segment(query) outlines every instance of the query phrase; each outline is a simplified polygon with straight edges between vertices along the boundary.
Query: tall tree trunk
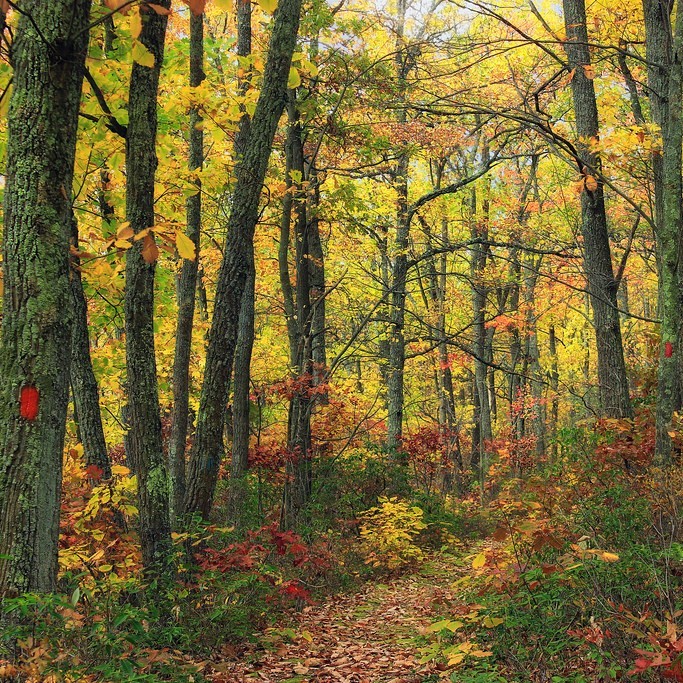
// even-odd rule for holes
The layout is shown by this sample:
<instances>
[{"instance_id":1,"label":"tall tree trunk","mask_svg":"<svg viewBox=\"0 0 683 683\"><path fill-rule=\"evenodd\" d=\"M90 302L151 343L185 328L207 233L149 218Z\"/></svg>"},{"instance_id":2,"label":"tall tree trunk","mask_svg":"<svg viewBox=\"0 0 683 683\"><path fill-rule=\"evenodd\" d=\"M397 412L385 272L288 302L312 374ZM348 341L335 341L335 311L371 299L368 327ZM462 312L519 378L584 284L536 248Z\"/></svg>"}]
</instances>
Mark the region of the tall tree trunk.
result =
<instances>
[{"instance_id":1,"label":"tall tree trunk","mask_svg":"<svg viewBox=\"0 0 683 683\"><path fill-rule=\"evenodd\" d=\"M396 233L394 241L394 250L391 272L388 352L387 361L387 394L388 424L387 445L398 462L404 461L400 449L403 431L405 348L404 335L409 233L410 233L410 220L408 214L408 175L410 158L407 150L401 149L392 177L396 198ZM398 0L396 19L396 45L395 64L399 107L397 117L398 125L406 125L407 113L405 105L407 88L407 77L411 67L411 61L405 43L405 26L407 10L407 0Z\"/></svg>"},{"instance_id":2,"label":"tall tree trunk","mask_svg":"<svg viewBox=\"0 0 683 683\"><path fill-rule=\"evenodd\" d=\"M538 457L544 455L546 444L546 436L545 413L543 403L543 390L544 386L541 368L535 306L535 290L542 257L535 258L529 253L524 279L525 291L526 325L528 344L528 371L531 378L530 384L532 405L532 415L531 419L533 434L536 440L535 450Z\"/></svg>"},{"instance_id":3,"label":"tall tree trunk","mask_svg":"<svg viewBox=\"0 0 683 683\"><path fill-rule=\"evenodd\" d=\"M227 230L226 245L217 284L213 317L209 339L196 433L191 456L185 503L187 512L199 512L206 519L211 509L219 467L223 454L222 428L236 344L241 302L249 271L249 253L253 248L253 238L258 216L261 192L277 126L286 102L287 82L298 31L301 0L281 0L274 14L272 32L261 90L252 122L248 145L244 155L236 165L236 182Z\"/></svg>"},{"instance_id":4,"label":"tall tree trunk","mask_svg":"<svg viewBox=\"0 0 683 683\"><path fill-rule=\"evenodd\" d=\"M681 375L683 357L681 353L683 314L681 257L682 237L681 181L683 130L681 119L683 72L683 8L678 4L673 32L671 17L674 4L668 0L643 0L646 35L646 51L648 63L648 85L652 117L662 132L662 153L654 152L652 157L655 191L655 216L659 273L658 308L662 320L657 402L655 459L660 464L667 464L672 458L673 444L669 434L674 413L680 410L683 398Z\"/></svg>"},{"instance_id":5,"label":"tall tree trunk","mask_svg":"<svg viewBox=\"0 0 683 683\"><path fill-rule=\"evenodd\" d=\"M401 445L403 429L405 349L404 329L405 325L405 301L406 301L408 246L410 226L407 214L408 176L409 157L407 153L402 153L394 174L394 184L397 195L397 230L394 242L394 254L391 281L388 358L387 393L388 415L388 437L387 444L399 461L403 459L397 455Z\"/></svg>"},{"instance_id":6,"label":"tall tree trunk","mask_svg":"<svg viewBox=\"0 0 683 683\"><path fill-rule=\"evenodd\" d=\"M171 516L174 521L183 511L185 488L185 455L189 418L190 376L189 370L195 305L202 217L201 179L194 180L197 192L186 200L187 235L195 245L195 260L183 259L178 286L178 315L176 329L173 375L173 409L171 433L169 443L169 469L171 476ZM190 14L190 71L189 75L190 87L199 87L205 77L203 68L204 56L203 15ZM198 107L192 107L189 117L189 168L192 172L201 170L204 158L202 121Z\"/></svg>"},{"instance_id":7,"label":"tall tree trunk","mask_svg":"<svg viewBox=\"0 0 683 683\"><path fill-rule=\"evenodd\" d=\"M475 445L477 452L477 459L480 477L484 476L486 468L485 442L492 438L491 416L487 378L487 351L485 318L488 289L483 279L487 253L487 246L480 244L474 244L471 249L470 275L472 283L474 374L475 412L479 427L478 432L479 443ZM474 187L471 194L471 205L472 237L486 240L488 236L488 220L485 214L478 220L477 193Z\"/></svg>"},{"instance_id":8,"label":"tall tree trunk","mask_svg":"<svg viewBox=\"0 0 683 683\"><path fill-rule=\"evenodd\" d=\"M250 368L254 341L255 291L255 262L252 248L250 255L249 269L240 311L238 338L235 356L233 403L232 453L231 470L233 507L236 512L242 498L243 480L248 467L248 455L250 436ZM245 58L251 54L252 29L251 24L251 3L241 0L237 0L237 55ZM240 120L239 128L235 141L235 156L239 158L244 155L247 147L251 120L245 110ZM240 86L240 92L246 93L249 86L248 80L244 78Z\"/></svg>"},{"instance_id":9,"label":"tall tree trunk","mask_svg":"<svg viewBox=\"0 0 683 683\"><path fill-rule=\"evenodd\" d=\"M683 241L683 223L681 170L682 166L683 124L681 117L683 78L683 3L677 6L671 61L668 71L668 86L667 117L664 129L663 166L663 218L658 230L660 257L660 290L659 298L661 322L661 338L658 380L658 391L656 441L656 461L661 464L667 464L671 459L673 448L670 435L672 415L681 408L681 366L683 362L681 347L683 340L683 268L681 264Z\"/></svg>"},{"instance_id":10,"label":"tall tree trunk","mask_svg":"<svg viewBox=\"0 0 683 683\"><path fill-rule=\"evenodd\" d=\"M598 113L593 80L585 70L591 65L584 0L563 0L567 40L564 44L573 73L571 84L578 139L577 148L586 182L581 197L582 219L582 231L584 243L584 264L593 311L593 322L597 344L597 357L600 410L605 416L617 418L632 417L632 412L623 349L616 294L618 286L613 272L602 181L600 156L590 148L589 141L599 137Z\"/></svg>"},{"instance_id":11,"label":"tall tree trunk","mask_svg":"<svg viewBox=\"0 0 683 683\"><path fill-rule=\"evenodd\" d=\"M73 303L69 280L69 248L71 236L71 200L79 107L89 31L90 0L27 0L23 1L12 50L14 73L9 112L3 243L4 294L0 348L0 598L28 591L51 591L56 587L62 457L68 396Z\"/></svg>"},{"instance_id":12,"label":"tall tree trunk","mask_svg":"<svg viewBox=\"0 0 683 683\"><path fill-rule=\"evenodd\" d=\"M309 500L312 488L311 429L310 421L313 404L311 393L313 381L311 278L311 257L309 243L308 193L304 187L306 172L303 144L303 133L296 101L296 93L292 90L289 97L288 110L288 152L291 168L290 175L295 174L299 181L293 181L295 192L290 214L295 228L295 249L296 283L293 302L289 304L296 312L290 328L292 336L290 340L292 379L296 384L289 406L287 445L290 457L287 467L287 478L284 485L281 524L282 528L292 528L296 526Z\"/></svg>"},{"instance_id":13,"label":"tall tree trunk","mask_svg":"<svg viewBox=\"0 0 683 683\"><path fill-rule=\"evenodd\" d=\"M100 409L99 389L92 366L88 322L87 301L84 294L79 255L72 255L70 280L73 303L73 314L71 350L70 380L75 412L86 464L101 469L103 479L111 478L111 465L106 444ZM78 227L76 219L72 213L72 222L71 243L78 252Z\"/></svg>"},{"instance_id":14,"label":"tall tree trunk","mask_svg":"<svg viewBox=\"0 0 683 683\"><path fill-rule=\"evenodd\" d=\"M143 565L151 577L166 570L170 555L170 495L167 464L163 451L154 341L154 288L156 249L153 237L149 234L127 250L125 296L126 346L129 430L128 434L129 458L137 476L138 490L139 528ZM126 217L136 234L155 225L154 202L154 184L156 168L157 96L160 72L163 61L167 16L150 10L142 13L143 28L139 38L155 58L154 67L148 67L135 62L132 69L128 104L129 120L126 144ZM170 5L170 0L159 0L158 4L167 9Z\"/></svg>"},{"instance_id":15,"label":"tall tree trunk","mask_svg":"<svg viewBox=\"0 0 683 683\"><path fill-rule=\"evenodd\" d=\"M551 324L549 330L549 353L551 361L550 376L550 389L552 393L551 400L550 432L552 442L551 451L552 457L557 457L558 449L557 442L559 407L559 374L557 354L557 341L556 337L555 326Z\"/></svg>"}]
</instances>

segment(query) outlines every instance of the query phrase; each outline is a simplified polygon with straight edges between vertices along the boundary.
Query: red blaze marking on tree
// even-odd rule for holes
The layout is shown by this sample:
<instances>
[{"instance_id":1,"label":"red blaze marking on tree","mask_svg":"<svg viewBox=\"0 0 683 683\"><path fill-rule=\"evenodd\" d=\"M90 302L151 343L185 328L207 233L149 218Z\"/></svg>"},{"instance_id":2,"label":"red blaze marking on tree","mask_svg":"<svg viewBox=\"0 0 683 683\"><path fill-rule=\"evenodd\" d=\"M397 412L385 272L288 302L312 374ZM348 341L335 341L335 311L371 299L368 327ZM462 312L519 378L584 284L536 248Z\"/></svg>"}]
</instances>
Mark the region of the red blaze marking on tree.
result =
<instances>
[{"instance_id":1,"label":"red blaze marking on tree","mask_svg":"<svg viewBox=\"0 0 683 683\"><path fill-rule=\"evenodd\" d=\"M30 421L35 420L38 414L39 408L39 392L37 388L31 385L27 385L22 387L20 395L20 413L23 418Z\"/></svg>"},{"instance_id":2,"label":"red blaze marking on tree","mask_svg":"<svg viewBox=\"0 0 683 683\"><path fill-rule=\"evenodd\" d=\"M667 341L665 344L665 352L664 354L666 358L668 358L672 357L673 351L673 346L671 342Z\"/></svg>"}]
</instances>

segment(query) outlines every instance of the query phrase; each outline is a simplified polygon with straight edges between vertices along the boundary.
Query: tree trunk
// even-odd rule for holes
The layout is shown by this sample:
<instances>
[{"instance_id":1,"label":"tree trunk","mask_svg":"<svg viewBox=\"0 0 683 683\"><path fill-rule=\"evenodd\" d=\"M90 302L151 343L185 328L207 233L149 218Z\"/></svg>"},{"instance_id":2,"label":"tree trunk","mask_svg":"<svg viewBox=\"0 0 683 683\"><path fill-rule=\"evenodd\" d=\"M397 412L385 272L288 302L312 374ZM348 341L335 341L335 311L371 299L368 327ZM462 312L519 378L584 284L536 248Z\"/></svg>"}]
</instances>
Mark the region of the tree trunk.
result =
<instances>
[{"instance_id":1,"label":"tree trunk","mask_svg":"<svg viewBox=\"0 0 683 683\"><path fill-rule=\"evenodd\" d=\"M546 436L545 413L543 403L543 380L540 361L535 304L535 290L541 263L542 257L535 258L529 253L524 279L525 291L526 325L528 344L528 371L531 378L530 385L532 405L532 415L531 419L533 434L536 440L535 451L538 458L545 454L546 442Z\"/></svg>"},{"instance_id":2,"label":"tree trunk","mask_svg":"<svg viewBox=\"0 0 683 683\"><path fill-rule=\"evenodd\" d=\"M296 100L296 93L292 90L289 97L288 110L289 127L287 144L291 170L300 180L292 179L295 191L289 217L295 225L295 248L296 284L293 301L289 304L295 311L290 328L290 340L292 379L295 383L289 409L287 445L290 458L287 464L287 477L284 485L281 524L282 528L292 528L297 525L310 497L312 485L311 434L310 418L313 405L311 391L313 382L311 280L311 257L309 245L308 196L303 184L306 174L303 145L303 135Z\"/></svg>"},{"instance_id":3,"label":"tree trunk","mask_svg":"<svg viewBox=\"0 0 683 683\"><path fill-rule=\"evenodd\" d=\"M658 306L661 319L661 338L658 383L655 460L661 465L670 462L673 452L673 444L669 434L674 413L680 410L682 402L681 371L683 356L680 351L682 341L683 309L682 292L683 276L680 265L682 242L681 180L683 129L681 119L683 72L683 8L679 5L676 10L675 27L673 31L671 17L673 3L666 0L643 0L646 35L646 51L648 63L648 85L652 118L662 131L662 153L655 151L652 156L655 192L655 217L659 274Z\"/></svg>"},{"instance_id":4,"label":"tree trunk","mask_svg":"<svg viewBox=\"0 0 683 683\"><path fill-rule=\"evenodd\" d=\"M559 407L559 375L557 355L557 344L555 328L551 323L549 330L549 353L551 361L550 375L551 405L550 429L552 442L551 453L553 457L557 457L558 451L557 440Z\"/></svg>"},{"instance_id":5,"label":"tree trunk","mask_svg":"<svg viewBox=\"0 0 683 683\"><path fill-rule=\"evenodd\" d=\"M240 311L238 338L235 356L233 403L233 414L231 480L233 508L235 514L240 507L243 494L243 480L248 467L248 455L250 436L250 368L254 339L255 293L255 262L252 248L250 255L250 265ZM238 0L237 5L237 56L248 57L251 53L251 3ZM243 112L235 142L235 155L238 159L243 156L247 148L250 126L250 119L247 113ZM240 85L240 92L245 93L249 87L248 80L244 79Z\"/></svg>"},{"instance_id":6,"label":"tree trunk","mask_svg":"<svg viewBox=\"0 0 683 683\"><path fill-rule=\"evenodd\" d=\"M170 556L170 497L167 464L163 451L154 341L154 288L156 249L153 238L150 234L136 242L127 252L125 298L126 344L129 430L128 434L129 458L137 476L138 490L139 528L143 565L150 576L159 575L166 569ZM131 75L128 106L129 120L126 144L126 217L136 234L155 225L154 200L154 184L156 168L157 95L160 71L163 59L167 16L151 11L142 13L143 27L139 38L155 58L154 67L148 67L134 62ZM159 0L157 4L168 8L171 0Z\"/></svg>"},{"instance_id":7,"label":"tree trunk","mask_svg":"<svg viewBox=\"0 0 683 683\"><path fill-rule=\"evenodd\" d=\"M190 460L185 506L188 512L199 512L206 519L211 509L217 477L223 453L222 428L235 350L241 303L249 271L249 253L253 248L254 231L258 220L260 197L276 129L286 101L287 83L298 31L301 0L281 0L274 15L272 32L262 86L252 122L248 145L244 155L238 162L235 173L237 178L227 230L226 245L217 284L213 317L209 339L196 433Z\"/></svg>"},{"instance_id":8,"label":"tree trunk","mask_svg":"<svg viewBox=\"0 0 683 683\"><path fill-rule=\"evenodd\" d=\"M73 303L73 314L71 350L70 380L75 412L81 441L83 446L86 465L100 468L102 478L107 479L111 477L111 465L106 444L100 409L99 388L95 377L91 360L87 305L83 287L79 256L71 255L71 288ZM72 225L71 242L74 248L78 251L78 226L75 218L72 214Z\"/></svg>"},{"instance_id":9,"label":"tree trunk","mask_svg":"<svg viewBox=\"0 0 683 683\"><path fill-rule=\"evenodd\" d=\"M480 477L484 476L486 467L485 442L492 438L492 430L486 364L487 352L485 318L488 290L483 280L483 275L486 264L486 245L476 244L471 247L470 273L472 284L474 373L475 409L475 418L478 423L478 444L472 446L477 449L477 459ZM485 215L480 222L477 217L477 200L476 189L472 188L471 203L472 238L488 239L487 217Z\"/></svg>"},{"instance_id":10,"label":"tree trunk","mask_svg":"<svg viewBox=\"0 0 683 683\"><path fill-rule=\"evenodd\" d=\"M198 177L195 181L197 192L186 200L187 235L195 245L195 260L183 259L178 286L178 315L176 329L173 375L173 409L171 434L169 444L169 471L171 475L171 515L173 521L182 514L185 491L185 455L189 418L190 376L189 370L195 305L202 217L201 181ZM190 87L197 88L205 78L203 67L204 55L203 16L190 13ZM189 121L189 167L191 171L201 170L203 163L203 133L199 109L195 107L190 110Z\"/></svg>"},{"instance_id":11,"label":"tree trunk","mask_svg":"<svg viewBox=\"0 0 683 683\"><path fill-rule=\"evenodd\" d=\"M62 457L68 399L72 312L73 306L69 278L69 248L72 227L71 200L79 107L88 39L91 0L25 0L19 18L12 50L14 73L8 123L8 139L4 218L3 272L4 278L2 329L0 348L0 463L0 597L31 591L51 591L56 587Z\"/></svg>"},{"instance_id":12,"label":"tree trunk","mask_svg":"<svg viewBox=\"0 0 683 683\"><path fill-rule=\"evenodd\" d=\"M582 229L584 244L584 264L593 311L593 322L597 344L597 357L600 410L606 417L623 418L632 416L616 295L618 286L613 272L601 173L601 158L590 147L587 141L599 139L598 113L593 80L585 71L590 65L590 57L584 0L563 0L567 40L564 44L573 73L571 82L578 140L577 147L585 180L584 190L581 195Z\"/></svg>"}]
</instances>

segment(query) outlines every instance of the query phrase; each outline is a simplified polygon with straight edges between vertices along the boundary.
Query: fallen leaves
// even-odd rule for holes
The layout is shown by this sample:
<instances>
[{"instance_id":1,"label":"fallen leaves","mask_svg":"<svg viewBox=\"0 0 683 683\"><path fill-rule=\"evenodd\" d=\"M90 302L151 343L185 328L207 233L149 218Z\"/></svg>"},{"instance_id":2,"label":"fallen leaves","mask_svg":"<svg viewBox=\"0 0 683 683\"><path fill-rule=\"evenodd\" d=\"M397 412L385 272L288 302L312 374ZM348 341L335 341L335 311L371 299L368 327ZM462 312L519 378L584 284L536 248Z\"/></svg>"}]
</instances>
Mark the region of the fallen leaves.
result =
<instances>
[{"instance_id":1,"label":"fallen leaves","mask_svg":"<svg viewBox=\"0 0 683 683\"><path fill-rule=\"evenodd\" d=\"M232 681L262 681L266 683L282 683L295 680L315 683L420 683L429 673L437 670L435 663L421 664L413 638L419 632L427 628L440 608L446 610L455 599L449 588L453 576L443 575L444 585L410 574L385 585L373 583L357 594L332 598L322 605L306 607L287 628L273 629L268 633L268 650L254 650L251 655L238 657L230 666L221 665L215 676L207 675L217 683ZM273 634L283 633L281 641L273 640Z\"/></svg>"}]
</instances>

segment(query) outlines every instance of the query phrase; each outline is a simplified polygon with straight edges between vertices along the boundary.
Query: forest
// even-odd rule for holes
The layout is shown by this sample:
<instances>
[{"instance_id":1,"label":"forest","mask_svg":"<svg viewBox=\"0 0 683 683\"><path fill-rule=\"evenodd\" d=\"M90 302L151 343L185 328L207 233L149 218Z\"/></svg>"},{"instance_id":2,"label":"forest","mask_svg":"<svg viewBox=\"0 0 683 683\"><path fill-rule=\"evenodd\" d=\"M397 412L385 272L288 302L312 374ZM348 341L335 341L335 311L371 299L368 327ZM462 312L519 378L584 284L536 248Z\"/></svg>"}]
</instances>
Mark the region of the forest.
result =
<instances>
[{"instance_id":1,"label":"forest","mask_svg":"<svg viewBox=\"0 0 683 683\"><path fill-rule=\"evenodd\" d=\"M40 0L0 0L0 190L2 194L0 346L0 682L27 683L582 683L683 681L683 2L679 0Z\"/></svg>"}]
</instances>

